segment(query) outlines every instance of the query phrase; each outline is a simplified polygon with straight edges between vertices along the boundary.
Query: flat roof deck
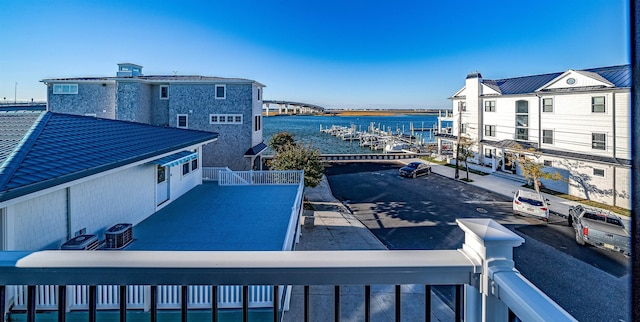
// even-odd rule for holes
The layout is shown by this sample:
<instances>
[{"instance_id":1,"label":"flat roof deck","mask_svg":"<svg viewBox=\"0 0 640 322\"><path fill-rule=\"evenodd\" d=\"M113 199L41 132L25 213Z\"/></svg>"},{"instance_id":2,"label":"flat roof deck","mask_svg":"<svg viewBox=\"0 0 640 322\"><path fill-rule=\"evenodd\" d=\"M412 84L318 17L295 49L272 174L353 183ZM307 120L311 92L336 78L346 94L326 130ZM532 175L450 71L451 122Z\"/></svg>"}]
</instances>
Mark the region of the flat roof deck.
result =
<instances>
[{"instance_id":1,"label":"flat roof deck","mask_svg":"<svg viewBox=\"0 0 640 322\"><path fill-rule=\"evenodd\" d=\"M282 250L297 192L298 185L261 185L239 186L219 186L217 182L204 182L132 228L134 240L125 250L201 250L240 251L245 250L268 251L277 251Z\"/></svg>"}]
</instances>

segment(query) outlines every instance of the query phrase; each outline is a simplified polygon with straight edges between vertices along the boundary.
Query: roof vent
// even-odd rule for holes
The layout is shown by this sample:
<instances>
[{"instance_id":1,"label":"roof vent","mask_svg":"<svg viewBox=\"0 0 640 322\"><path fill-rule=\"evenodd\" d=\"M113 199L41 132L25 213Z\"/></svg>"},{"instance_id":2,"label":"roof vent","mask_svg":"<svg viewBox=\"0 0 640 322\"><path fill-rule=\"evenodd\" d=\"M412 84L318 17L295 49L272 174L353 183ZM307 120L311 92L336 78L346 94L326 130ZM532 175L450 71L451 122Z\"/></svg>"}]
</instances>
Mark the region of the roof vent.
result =
<instances>
[{"instance_id":1,"label":"roof vent","mask_svg":"<svg viewBox=\"0 0 640 322\"><path fill-rule=\"evenodd\" d=\"M117 77L128 77L143 76L142 71L142 66L130 63L120 63L119 65L118 63L118 68Z\"/></svg>"},{"instance_id":2,"label":"roof vent","mask_svg":"<svg viewBox=\"0 0 640 322\"><path fill-rule=\"evenodd\" d=\"M105 233L105 242L104 249L122 249L133 241L132 230L132 224L128 223L119 223L109 228Z\"/></svg>"},{"instance_id":3,"label":"roof vent","mask_svg":"<svg viewBox=\"0 0 640 322\"><path fill-rule=\"evenodd\" d=\"M98 245L98 239L96 235L79 235L68 241L63 244L60 249L63 250L93 250L97 249Z\"/></svg>"}]
</instances>

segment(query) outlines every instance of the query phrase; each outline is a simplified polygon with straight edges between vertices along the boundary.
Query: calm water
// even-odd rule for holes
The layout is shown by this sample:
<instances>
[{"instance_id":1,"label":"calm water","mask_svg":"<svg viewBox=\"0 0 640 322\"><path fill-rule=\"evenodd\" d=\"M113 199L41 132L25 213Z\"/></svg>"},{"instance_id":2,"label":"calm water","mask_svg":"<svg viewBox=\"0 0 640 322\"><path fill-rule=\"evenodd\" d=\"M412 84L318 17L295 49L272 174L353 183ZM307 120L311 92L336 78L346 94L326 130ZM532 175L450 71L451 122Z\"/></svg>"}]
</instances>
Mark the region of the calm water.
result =
<instances>
[{"instance_id":1,"label":"calm water","mask_svg":"<svg viewBox=\"0 0 640 322\"><path fill-rule=\"evenodd\" d=\"M264 140L267 144L272 136L276 133L284 131L292 133L297 141L306 144L310 143L322 153L339 153L343 154L356 153L380 153L381 151L373 151L368 148L361 148L358 141L349 142L320 131L320 124L323 129L333 125L350 127L355 124L357 131L366 131L373 121L376 128L387 130L398 131L410 134L410 123L416 128L423 127L430 128L437 124L437 116L423 115L399 115L395 116L279 116L263 117L263 132ZM413 134L419 139L423 138L425 143L434 141L429 132L421 132L417 131ZM270 150L264 154L273 154Z\"/></svg>"}]
</instances>

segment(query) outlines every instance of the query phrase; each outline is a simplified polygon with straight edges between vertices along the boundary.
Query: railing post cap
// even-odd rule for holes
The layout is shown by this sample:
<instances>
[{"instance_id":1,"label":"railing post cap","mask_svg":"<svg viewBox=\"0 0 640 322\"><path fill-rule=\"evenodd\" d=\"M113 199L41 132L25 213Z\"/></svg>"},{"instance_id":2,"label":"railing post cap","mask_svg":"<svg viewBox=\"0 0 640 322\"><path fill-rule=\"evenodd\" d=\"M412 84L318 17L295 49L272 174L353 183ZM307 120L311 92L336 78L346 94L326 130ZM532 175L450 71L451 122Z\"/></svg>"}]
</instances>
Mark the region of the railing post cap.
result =
<instances>
[{"instance_id":1,"label":"railing post cap","mask_svg":"<svg viewBox=\"0 0 640 322\"><path fill-rule=\"evenodd\" d=\"M485 246L499 245L504 246L517 247L524 243L524 239L515 233L491 219L479 218L467 218L463 219L455 219L460 228L464 231L466 235L471 235Z\"/></svg>"}]
</instances>

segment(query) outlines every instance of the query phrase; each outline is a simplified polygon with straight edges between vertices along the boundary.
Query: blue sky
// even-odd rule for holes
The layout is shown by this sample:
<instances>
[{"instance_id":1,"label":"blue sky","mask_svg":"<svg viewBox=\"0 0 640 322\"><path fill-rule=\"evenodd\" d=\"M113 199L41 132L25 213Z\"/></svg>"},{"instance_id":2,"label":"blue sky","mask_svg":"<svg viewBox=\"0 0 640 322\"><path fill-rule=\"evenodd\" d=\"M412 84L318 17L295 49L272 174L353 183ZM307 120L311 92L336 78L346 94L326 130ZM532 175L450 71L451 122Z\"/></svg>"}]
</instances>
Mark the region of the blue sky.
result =
<instances>
[{"instance_id":1,"label":"blue sky","mask_svg":"<svg viewBox=\"0 0 640 322\"><path fill-rule=\"evenodd\" d=\"M465 77L469 72L478 71L488 80L629 63L629 6L627 1L618 0L464 1L272 1L66 1L0 0L0 99L42 100L46 98L45 86L38 81L47 78L91 76L114 76L119 62L132 62L144 66L144 75L173 74L249 78L265 84L264 99L300 101L332 108L450 108L447 98L463 86Z\"/></svg>"}]
</instances>

